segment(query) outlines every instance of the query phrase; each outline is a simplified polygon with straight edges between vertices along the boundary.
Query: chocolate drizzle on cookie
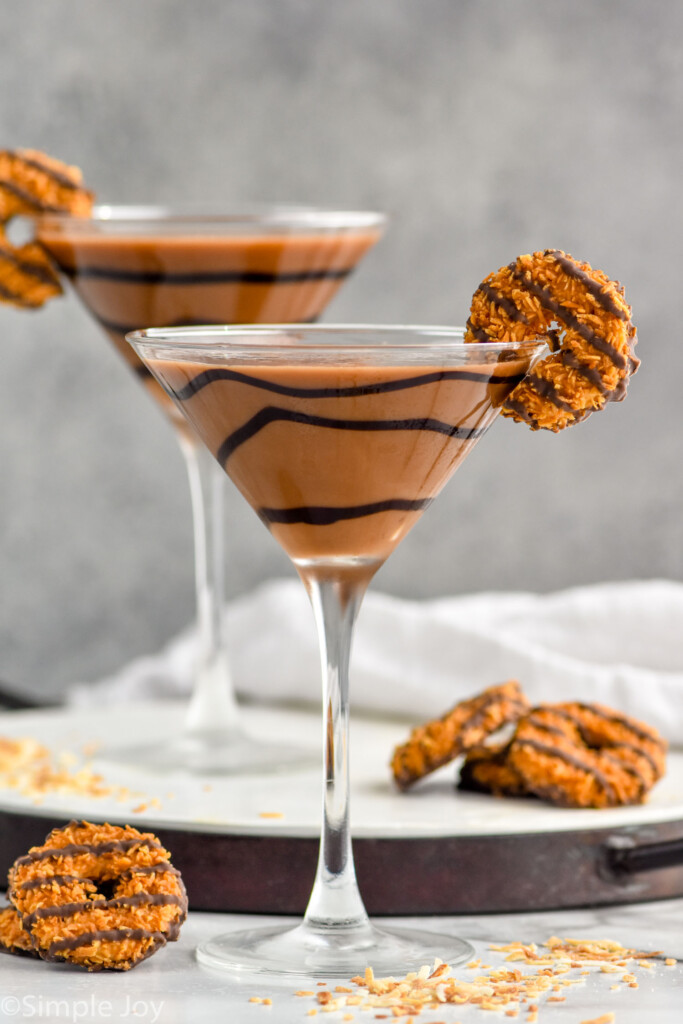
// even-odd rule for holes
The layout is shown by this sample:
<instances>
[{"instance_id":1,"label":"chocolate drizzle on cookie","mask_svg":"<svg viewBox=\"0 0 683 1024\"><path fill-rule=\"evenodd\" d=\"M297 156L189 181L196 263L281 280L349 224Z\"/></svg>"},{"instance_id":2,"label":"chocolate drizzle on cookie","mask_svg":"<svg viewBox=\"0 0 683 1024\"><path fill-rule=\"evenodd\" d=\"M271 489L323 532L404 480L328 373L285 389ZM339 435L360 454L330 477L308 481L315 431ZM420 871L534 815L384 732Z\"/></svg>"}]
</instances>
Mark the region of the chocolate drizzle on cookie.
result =
<instances>
[{"instance_id":1,"label":"chocolate drizzle on cookie","mask_svg":"<svg viewBox=\"0 0 683 1024\"><path fill-rule=\"evenodd\" d=\"M543 378L534 373L530 373L526 379L527 383L536 390L541 397L546 398L559 408L573 413L574 410L571 404L563 400L558 393L556 388L552 381Z\"/></svg>"},{"instance_id":2,"label":"chocolate drizzle on cookie","mask_svg":"<svg viewBox=\"0 0 683 1024\"><path fill-rule=\"evenodd\" d=\"M563 349L561 355L561 362L568 368L574 370L585 378L591 386L595 388L606 398L610 393L604 384L601 375L598 370L591 368L581 361L571 349Z\"/></svg>"},{"instance_id":3,"label":"chocolate drizzle on cookie","mask_svg":"<svg viewBox=\"0 0 683 1024\"><path fill-rule=\"evenodd\" d=\"M7 154L11 159L22 162L25 166L40 172L61 187L73 190L82 190L80 180L76 180L67 171L63 171L34 152L29 156L27 151L17 150L6 150Z\"/></svg>"},{"instance_id":4,"label":"chocolate drizzle on cookie","mask_svg":"<svg viewBox=\"0 0 683 1024\"><path fill-rule=\"evenodd\" d=\"M646 724L602 705L583 702L565 702L537 706L525 712L517 721L512 736L496 744L496 738L468 752L460 771L458 788L504 796L535 796L561 807L605 808L642 803L665 769L666 743L657 732Z\"/></svg>"},{"instance_id":5,"label":"chocolate drizzle on cookie","mask_svg":"<svg viewBox=\"0 0 683 1024\"><path fill-rule=\"evenodd\" d=\"M608 708L588 703L572 702L537 707L522 718L509 745L508 759L529 792L563 806L607 807L641 802L664 770L665 743L652 729ZM586 777L591 778L600 791L586 789Z\"/></svg>"},{"instance_id":6,"label":"chocolate drizzle on cookie","mask_svg":"<svg viewBox=\"0 0 683 1024\"><path fill-rule=\"evenodd\" d=\"M22 255L22 250L14 250L7 245L0 243L0 259L5 261L22 273L33 277L38 281L47 284L52 284L55 279L54 272L43 262L39 262L34 259L27 258Z\"/></svg>"},{"instance_id":7,"label":"chocolate drizzle on cookie","mask_svg":"<svg viewBox=\"0 0 683 1024\"><path fill-rule=\"evenodd\" d=\"M62 847L35 848L25 856L18 859L15 864L29 864L34 862L56 858L75 857L86 854L97 857L111 853L126 853L144 847L164 852L164 849L157 840L144 838L119 840L98 844L69 844Z\"/></svg>"},{"instance_id":8,"label":"chocolate drizzle on cookie","mask_svg":"<svg viewBox=\"0 0 683 1024\"><path fill-rule=\"evenodd\" d=\"M598 770L595 766L588 763L582 758L558 746L544 743L531 737L516 737L515 742L523 747L529 748L549 758L562 761L580 770L593 778L598 785L602 788L610 802L616 802L617 795L613 786L604 774ZM544 788L543 783L539 783L532 791L541 794ZM551 782L548 788L552 788Z\"/></svg>"},{"instance_id":9,"label":"chocolate drizzle on cookie","mask_svg":"<svg viewBox=\"0 0 683 1024\"><path fill-rule=\"evenodd\" d=\"M30 891L38 888L60 886L83 882L82 878L75 875L59 874L34 877L27 880L18 887L24 891Z\"/></svg>"},{"instance_id":10,"label":"chocolate drizzle on cookie","mask_svg":"<svg viewBox=\"0 0 683 1024\"><path fill-rule=\"evenodd\" d=\"M79 171L34 150L0 150L0 300L23 309L37 309L50 299L62 293L59 277L46 252L38 242L31 241L16 247L7 237L4 229L14 217L48 213L70 213L87 216L92 206L93 195L82 187Z\"/></svg>"},{"instance_id":11,"label":"chocolate drizzle on cookie","mask_svg":"<svg viewBox=\"0 0 683 1024\"><path fill-rule=\"evenodd\" d=\"M151 894L147 893L139 893L128 896L115 897L109 900L95 898L92 900L42 907L23 917L24 928L29 931L37 920L53 917L64 919L86 912L145 906L175 906L187 911L187 900L178 895L162 893Z\"/></svg>"},{"instance_id":12,"label":"chocolate drizzle on cookie","mask_svg":"<svg viewBox=\"0 0 683 1024\"><path fill-rule=\"evenodd\" d=\"M168 941L175 941L187 915L188 903L186 891L179 873L169 862L168 853L155 836L131 828L75 821L61 829L55 829L47 836L44 846L32 848L27 855L17 859L10 872L10 898L21 917L23 927L40 956L49 960L67 960L91 970L128 970ZM66 869L50 875L50 869Z\"/></svg>"},{"instance_id":13,"label":"chocolate drizzle on cookie","mask_svg":"<svg viewBox=\"0 0 683 1024\"><path fill-rule=\"evenodd\" d=\"M407 742L395 748L392 761L394 780L400 789L407 789L419 779L480 744L491 734L502 726L516 721L527 711L529 706L516 681L509 681L498 686L491 687L476 696L458 703L445 715L413 730Z\"/></svg>"},{"instance_id":14,"label":"chocolate drizzle on cookie","mask_svg":"<svg viewBox=\"0 0 683 1024\"><path fill-rule=\"evenodd\" d=\"M662 740L654 731L641 722L635 722L632 718L620 715L610 709L606 709L597 704L591 704L576 702L575 706L582 711L598 717L615 726L626 729L642 739L654 743L661 748L665 747Z\"/></svg>"},{"instance_id":15,"label":"chocolate drizzle on cookie","mask_svg":"<svg viewBox=\"0 0 683 1024\"><path fill-rule=\"evenodd\" d=\"M0 181L0 192L4 191L14 198L18 203L32 211L44 213L58 213L62 212L62 208L56 204L52 204L42 199L38 198L29 190L9 181Z\"/></svg>"},{"instance_id":16,"label":"chocolate drizzle on cookie","mask_svg":"<svg viewBox=\"0 0 683 1024\"><path fill-rule=\"evenodd\" d=\"M623 320L628 320L629 316L622 306L618 305L610 294L604 290L603 286L577 265L575 261L559 250L545 250L547 255L552 256L556 262L566 274L580 282L586 291L590 293L604 310Z\"/></svg>"},{"instance_id":17,"label":"chocolate drizzle on cookie","mask_svg":"<svg viewBox=\"0 0 683 1024\"><path fill-rule=\"evenodd\" d=\"M540 425L538 421L528 409L519 401L511 397L506 400L505 408L516 413L517 417L527 423L533 429L538 429Z\"/></svg>"},{"instance_id":18,"label":"chocolate drizzle on cookie","mask_svg":"<svg viewBox=\"0 0 683 1024\"><path fill-rule=\"evenodd\" d=\"M570 328L594 348L609 358L618 369L625 369L627 364L624 355L614 346L600 335L591 327L579 319L572 311L557 300L550 290L533 279L529 271L520 271L514 263L512 273L513 278L524 288L541 301L543 307L557 317L566 327Z\"/></svg>"},{"instance_id":19,"label":"chocolate drizzle on cookie","mask_svg":"<svg viewBox=\"0 0 683 1024\"><path fill-rule=\"evenodd\" d=\"M551 352L511 394L503 405L503 414L527 423L532 429L558 430L581 421L610 401L619 401L624 398L629 378L637 370L639 362L633 353L636 335L621 285L558 249L548 249L519 257L488 276L474 293L466 333L466 341L475 343L531 340L540 336L547 339Z\"/></svg>"},{"instance_id":20,"label":"chocolate drizzle on cookie","mask_svg":"<svg viewBox=\"0 0 683 1024\"><path fill-rule=\"evenodd\" d=\"M512 300L495 289L485 280L480 286L480 291L493 303L505 312L510 319L517 322L528 324L528 319L524 313L520 310Z\"/></svg>"}]
</instances>

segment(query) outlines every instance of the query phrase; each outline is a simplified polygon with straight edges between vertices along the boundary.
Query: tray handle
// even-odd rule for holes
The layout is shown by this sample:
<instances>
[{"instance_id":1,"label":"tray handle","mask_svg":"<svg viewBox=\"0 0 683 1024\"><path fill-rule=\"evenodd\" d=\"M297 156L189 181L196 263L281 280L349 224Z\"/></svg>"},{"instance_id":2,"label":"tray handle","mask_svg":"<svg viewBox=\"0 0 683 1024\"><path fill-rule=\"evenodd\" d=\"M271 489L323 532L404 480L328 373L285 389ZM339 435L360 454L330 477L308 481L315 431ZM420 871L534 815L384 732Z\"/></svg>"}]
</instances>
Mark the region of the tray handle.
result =
<instances>
[{"instance_id":1,"label":"tray handle","mask_svg":"<svg viewBox=\"0 0 683 1024\"><path fill-rule=\"evenodd\" d=\"M638 845L628 845L617 841L607 842L607 859L609 867L614 874L621 876L656 870L683 865L683 837L672 840Z\"/></svg>"}]
</instances>

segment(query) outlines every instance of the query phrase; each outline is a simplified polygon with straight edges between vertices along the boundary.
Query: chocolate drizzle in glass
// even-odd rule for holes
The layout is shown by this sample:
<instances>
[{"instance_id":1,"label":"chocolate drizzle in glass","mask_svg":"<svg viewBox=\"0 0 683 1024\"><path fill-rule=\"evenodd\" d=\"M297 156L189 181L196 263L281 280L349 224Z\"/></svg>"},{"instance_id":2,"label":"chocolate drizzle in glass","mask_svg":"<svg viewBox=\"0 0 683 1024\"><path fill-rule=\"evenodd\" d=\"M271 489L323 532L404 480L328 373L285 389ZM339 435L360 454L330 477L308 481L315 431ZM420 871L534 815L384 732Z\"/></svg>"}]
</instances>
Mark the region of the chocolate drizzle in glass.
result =
<instances>
[{"instance_id":1,"label":"chocolate drizzle in glass","mask_svg":"<svg viewBox=\"0 0 683 1024\"><path fill-rule=\"evenodd\" d=\"M525 373L508 363L509 373L493 364L488 371L480 367L430 370L412 375L334 386L304 386L253 374L223 366L211 366L176 384L166 379L166 390L180 404L186 404L212 386L227 383L305 402L359 399L415 390L445 383L471 383L488 389L497 387L507 394L524 379ZM433 416L381 417L373 407L367 407L368 415L361 417L329 416L303 408L276 404L265 404L226 436L215 448L216 459L223 467L242 446L276 423L294 424L311 430L334 431L369 434L383 432L433 433L464 443L470 443L479 439L489 426L468 425L464 422L446 422ZM256 512L267 526L275 524L325 526L387 512L422 513L433 499L433 495L399 494L379 500L346 505L314 503L289 507L257 506ZM472 398L466 415L478 415ZM305 433L305 444L314 443ZM491 391L484 401L489 405ZM359 410L366 411L366 406L358 405Z\"/></svg>"},{"instance_id":2,"label":"chocolate drizzle in glass","mask_svg":"<svg viewBox=\"0 0 683 1024\"><path fill-rule=\"evenodd\" d=\"M371 419L366 420L346 419L319 416L273 406L269 406L262 409L250 420L227 437L218 450L216 457L223 466L239 446L245 443L266 427L275 422L289 422L311 427L334 430L363 432L402 431L433 432L464 441L477 439L483 435L484 430L464 427L429 418L389 420Z\"/></svg>"}]
</instances>

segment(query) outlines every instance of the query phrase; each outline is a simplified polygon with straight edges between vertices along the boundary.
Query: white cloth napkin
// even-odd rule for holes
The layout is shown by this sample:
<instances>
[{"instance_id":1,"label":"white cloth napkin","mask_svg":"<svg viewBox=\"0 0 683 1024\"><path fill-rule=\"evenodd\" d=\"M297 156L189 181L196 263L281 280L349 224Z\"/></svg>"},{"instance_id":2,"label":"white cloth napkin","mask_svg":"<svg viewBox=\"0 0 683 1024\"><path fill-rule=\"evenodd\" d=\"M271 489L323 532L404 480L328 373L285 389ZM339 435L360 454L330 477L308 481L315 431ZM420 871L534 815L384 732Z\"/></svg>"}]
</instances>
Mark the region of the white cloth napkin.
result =
<instances>
[{"instance_id":1,"label":"white cloth napkin","mask_svg":"<svg viewBox=\"0 0 683 1024\"><path fill-rule=\"evenodd\" d=\"M418 722L444 712L457 701L495 683L518 678L532 703L569 699L599 701L648 721L675 743L683 745L683 584L657 580L599 584L543 595L527 593L490 593L417 602L371 591L367 594L356 628L351 673L352 706ZM255 701L320 701L320 671L313 615L299 580L273 580L226 606L226 625L232 671L238 693ZM76 685L68 694L69 702L80 706L186 695L189 691L194 654L193 630L185 631L154 656L137 659L112 676L97 683Z\"/></svg>"}]
</instances>

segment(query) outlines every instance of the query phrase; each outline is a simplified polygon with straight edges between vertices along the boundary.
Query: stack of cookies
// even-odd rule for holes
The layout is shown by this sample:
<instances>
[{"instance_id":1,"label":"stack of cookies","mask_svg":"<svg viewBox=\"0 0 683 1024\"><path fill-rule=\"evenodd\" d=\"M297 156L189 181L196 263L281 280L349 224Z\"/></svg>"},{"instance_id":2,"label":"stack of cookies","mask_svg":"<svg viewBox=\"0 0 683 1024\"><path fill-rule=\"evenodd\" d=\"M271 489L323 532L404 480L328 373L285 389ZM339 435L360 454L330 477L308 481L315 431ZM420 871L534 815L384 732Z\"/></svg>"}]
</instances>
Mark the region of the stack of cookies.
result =
<instances>
[{"instance_id":1,"label":"stack of cookies","mask_svg":"<svg viewBox=\"0 0 683 1024\"><path fill-rule=\"evenodd\" d=\"M397 787L404 791L426 775L463 755L458 779L458 788L502 796L534 796L561 807L603 808L642 803L665 770L667 744L653 727L598 703L566 702L531 707L518 682L509 681L459 703L442 717L413 730L407 742L396 748L391 765Z\"/></svg>"}]
</instances>

